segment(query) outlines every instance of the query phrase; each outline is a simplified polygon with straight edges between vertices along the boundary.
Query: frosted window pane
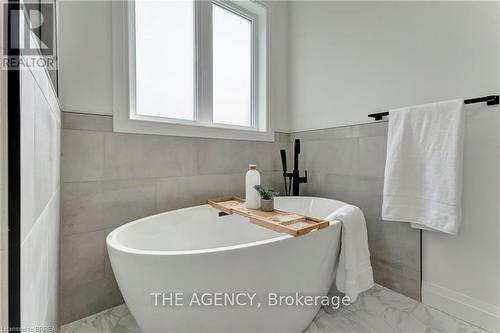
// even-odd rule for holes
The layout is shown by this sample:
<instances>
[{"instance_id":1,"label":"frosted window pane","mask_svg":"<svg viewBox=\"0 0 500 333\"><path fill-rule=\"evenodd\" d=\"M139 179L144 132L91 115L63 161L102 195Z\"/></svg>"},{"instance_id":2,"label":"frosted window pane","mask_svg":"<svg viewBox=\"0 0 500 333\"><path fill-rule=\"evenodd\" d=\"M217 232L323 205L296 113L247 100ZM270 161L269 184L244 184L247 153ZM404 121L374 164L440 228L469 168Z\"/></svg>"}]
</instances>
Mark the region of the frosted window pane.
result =
<instances>
[{"instance_id":1,"label":"frosted window pane","mask_svg":"<svg viewBox=\"0 0 500 333\"><path fill-rule=\"evenodd\" d=\"M218 123L245 126L251 126L251 60L252 24L249 20L213 4L212 8L213 24L213 122Z\"/></svg>"},{"instance_id":2,"label":"frosted window pane","mask_svg":"<svg viewBox=\"0 0 500 333\"><path fill-rule=\"evenodd\" d=\"M193 1L146 1L135 1L136 53L136 113L140 115L166 117L178 119L193 120L194 116L193 108L194 102L194 8Z\"/></svg>"}]
</instances>

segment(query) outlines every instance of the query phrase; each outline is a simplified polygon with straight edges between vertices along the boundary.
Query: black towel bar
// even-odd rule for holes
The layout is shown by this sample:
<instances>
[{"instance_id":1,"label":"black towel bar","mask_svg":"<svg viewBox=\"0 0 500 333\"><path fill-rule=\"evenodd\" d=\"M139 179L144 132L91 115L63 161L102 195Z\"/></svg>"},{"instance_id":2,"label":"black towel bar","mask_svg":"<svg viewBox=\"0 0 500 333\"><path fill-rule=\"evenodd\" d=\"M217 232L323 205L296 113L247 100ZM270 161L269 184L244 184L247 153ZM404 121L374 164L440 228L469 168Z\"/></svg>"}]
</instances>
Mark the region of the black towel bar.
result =
<instances>
[{"instance_id":1,"label":"black towel bar","mask_svg":"<svg viewBox=\"0 0 500 333\"><path fill-rule=\"evenodd\" d=\"M500 95L492 95L488 96L476 98L464 100L464 104L470 104L486 102L487 105L496 105L500 104ZM382 113L377 113L369 114L368 117L371 117L375 119L373 120L382 120L384 116L388 116L390 112L380 112Z\"/></svg>"}]
</instances>

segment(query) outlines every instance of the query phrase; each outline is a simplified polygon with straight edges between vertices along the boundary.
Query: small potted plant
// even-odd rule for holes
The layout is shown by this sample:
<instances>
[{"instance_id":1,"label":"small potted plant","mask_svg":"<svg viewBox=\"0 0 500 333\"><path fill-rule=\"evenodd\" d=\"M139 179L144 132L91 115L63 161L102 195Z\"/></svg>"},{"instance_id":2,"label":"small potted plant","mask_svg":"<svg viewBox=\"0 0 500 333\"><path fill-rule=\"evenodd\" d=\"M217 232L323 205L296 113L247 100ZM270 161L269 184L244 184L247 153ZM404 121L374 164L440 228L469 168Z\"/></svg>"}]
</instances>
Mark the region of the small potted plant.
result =
<instances>
[{"instance_id":1,"label":"small potted plant","mask_svg":"<svg viewBox=\"0 0 500 333\"><path fill-rule=\"evenodd\" d=\"M272 189L268 189L260 185L257 185L253 187L259 192L261 199L261 210L266 212L270 212L274 211L274 197L279 195L280 194Z\"/></svg>"}]
</instances>

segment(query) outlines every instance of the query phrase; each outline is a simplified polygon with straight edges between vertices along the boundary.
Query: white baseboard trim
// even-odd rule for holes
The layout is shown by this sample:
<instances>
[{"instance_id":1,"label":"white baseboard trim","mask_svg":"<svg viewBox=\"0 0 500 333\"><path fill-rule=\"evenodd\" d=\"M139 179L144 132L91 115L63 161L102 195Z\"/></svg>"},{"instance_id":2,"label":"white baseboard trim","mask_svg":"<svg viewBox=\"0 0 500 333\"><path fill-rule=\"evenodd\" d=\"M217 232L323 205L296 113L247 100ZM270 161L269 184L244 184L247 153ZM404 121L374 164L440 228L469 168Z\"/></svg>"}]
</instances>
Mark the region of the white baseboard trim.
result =
<instances>
[{"instance_id":1,"label":"white baseboard trim","mask_svg":"<svg viewBox=\"0 0 500 333\"><path fill-rule=\"evenodd\" d=\"M490 304L435 284L423 281L422 286L422 303L430 306L491 332L500 333L500 307Z\"/></svg>"}]
</instances>

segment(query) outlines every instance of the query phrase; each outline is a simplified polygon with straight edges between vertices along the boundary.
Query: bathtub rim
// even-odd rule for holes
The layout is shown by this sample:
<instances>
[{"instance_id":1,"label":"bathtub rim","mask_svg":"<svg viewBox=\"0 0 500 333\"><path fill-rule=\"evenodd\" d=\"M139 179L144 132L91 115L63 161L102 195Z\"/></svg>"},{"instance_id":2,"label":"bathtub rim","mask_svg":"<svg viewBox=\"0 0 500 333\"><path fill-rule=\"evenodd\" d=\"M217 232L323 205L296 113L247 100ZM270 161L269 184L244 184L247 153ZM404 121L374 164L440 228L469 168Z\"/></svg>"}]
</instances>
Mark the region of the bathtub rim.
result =
<instances>
[{"instance_id":1,"label":"bathtub rim","mask_svg":"<svg viewBox=\"0 0 500 333\"><path fill-rule=\"evenodd\" d=\"M106 246L115 250L129 254L140 255L167 256L173 256L199 254L204 254L225 252L257 246L280 241L287 239L305 237L309 236L319 231L320 230L315 230L305 235L295 237L291 235L282 233L276 232L277 236L272 238L251 242L240 244L205 249L189 250L147 250L137 249L125 246L118 241L117 237L120 232L136 224L144 222L146 220L159 215L168 214L177 211L182 211L200 207L210 206L207 203L202 205L192 206L147 216L124 224L112 230L106 237ZM347 205L347 203L338 200L319 197L301 196L299 197L292 197L290 198L320 199L336 201ZM338 220L328 220L329 224L323 231L333 226L342 223Z\"/></svg>"}]
</instances>

